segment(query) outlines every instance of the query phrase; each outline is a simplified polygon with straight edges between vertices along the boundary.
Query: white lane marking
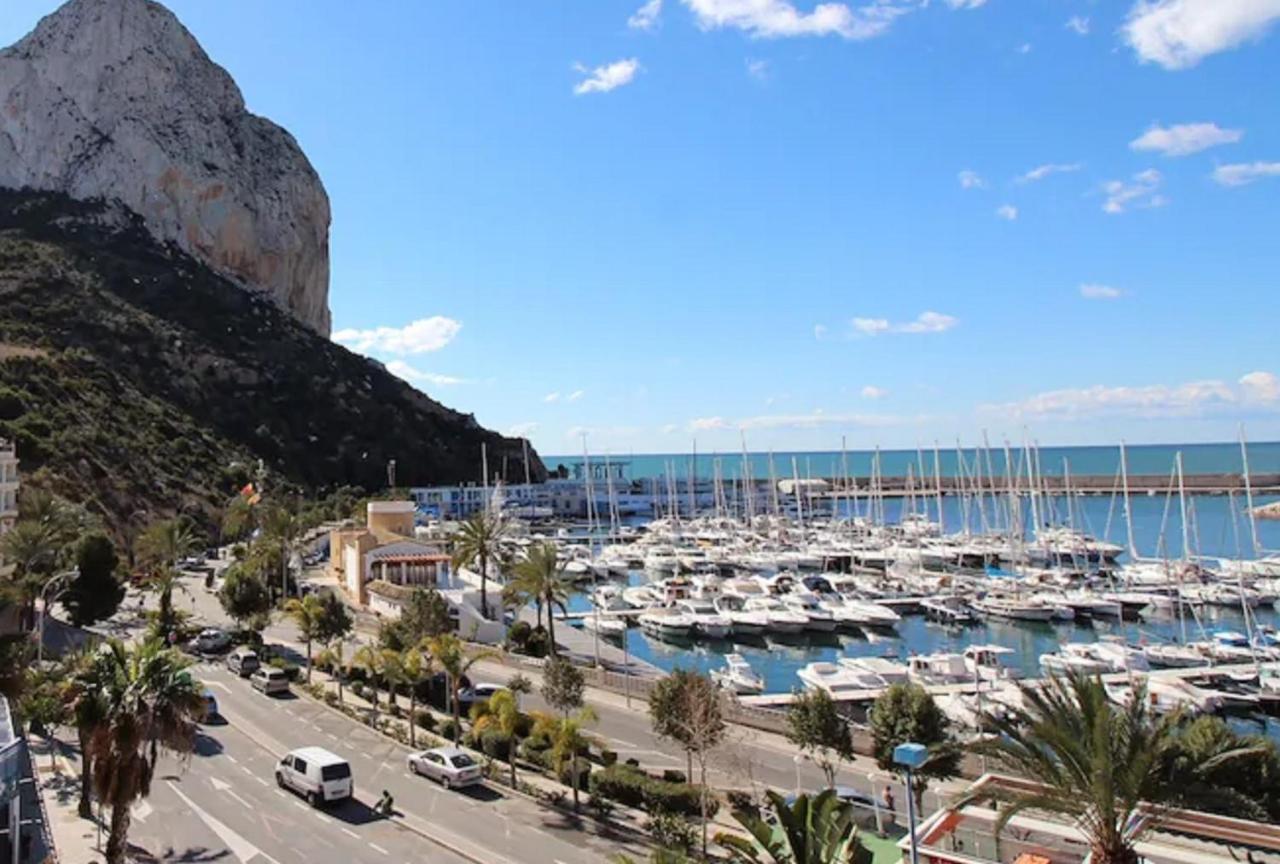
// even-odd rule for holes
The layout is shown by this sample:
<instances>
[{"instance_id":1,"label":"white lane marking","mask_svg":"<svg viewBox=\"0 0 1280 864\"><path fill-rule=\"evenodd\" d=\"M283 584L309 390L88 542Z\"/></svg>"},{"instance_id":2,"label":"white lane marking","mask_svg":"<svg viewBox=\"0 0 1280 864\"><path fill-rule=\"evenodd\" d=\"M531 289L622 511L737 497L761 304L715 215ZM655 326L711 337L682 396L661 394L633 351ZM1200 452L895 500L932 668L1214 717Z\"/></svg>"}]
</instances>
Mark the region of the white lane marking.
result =
<instances>
[{"instance_id":1,"label":"white lane marking","mask_svg":"<svg viewBox=\"0 0 1280 864\"><path fill-rule=\"evenodd\" d=\"M300 801L294 800L296 801L291 802L300 809L306 810L309 809L308 806Z\"/></svg>"},{"instance_id":2,"label":"white lane marking","mask_svg":"<svg viewBox=\"0 0 1280 864\"><path fill-rule=\"evenodd\" d=\"M374 850L384 855L389 855L389 852L385 849L373 843L368 843L369 847Z\"/></svg>"},{"instance_id":3,"label":"white lane marking","mask_svg":"<svg viewBox=\"0 0 1280 864\"><path fill-rule=\"evenodd\" d=\"M333 824L333 820L325 814L317 812L316 814L318 818L327 823Z\"/></svg>"},{"instance_id":4,"label":"white lane marking","mask_svg":"<svg viewBox=\"0 0 1280 864\"><path fill-rule=\"evenodd\" d=\"M216 791L227 794L248 809L253 810L253 806L234 791L231 784L216 777L211 776L210 781Z\"/></svg>"},{"instance_id":5,"label":"white lane marking","mask_svg":"<svg viewBox=\"0 0 1280 864\"><path fill-rule=\"evenodd\" d=\"M233 756L229 754L224 754L227 760L228 760L234 764L238 764L238 760Z\"/></svg>"},{"instance_id":6,"label":"white lane marking","mask_svg":"<svg viewBox=\"0 0 1280 864\"><path fill-rule=\"evenodd\" d=\"M228 693L231 693L231 688L223 682L217 681L208 681L205 682L208 686L217 687L223 690Z\"/></svg>"},{"instance_id":7,"label":"white lane marking","mask_svg":"<svg viewBox=\"0 0 1280 864\"><path fill-rule=\"evenodd\" d=\"M332 740L336 741L340 741L340 739L335 734L331 733L326 733L327 737L328 737Z\"/></svg>"},{"instance_id":8,"label":"white lane marking","mask_svg":"<svg viewBox=\"0 0 1280 864\"><path fill-rule=\"evenodd\" d=\"M280 864L277 860L263 852L239 834L203 810L184 794L176 784L171 781L165 781L172 790L219 838L239 861L245 864L253 857L259 856L273 864Z\"/></svg>"},{"instance_id":9,"label":"white lane marking","mask_svg":"<svg viewBox=\"0 0 1280 864\"><path fill-rule=\"evenodd\" d=\"M253 778L262 786L266 787L269 786L268 782L264 779L260 777Z\"/></svg>"},{"instance_id":10,"label":"white lane marking","mask_svg":"<svg viewBox=\"0 0 1280 864\"><path fill-rule=\"evenodd\" d=\"M249 767L241 765L240 767L243 772L247 775L251 777L255 776L253 771Z\"/></svg>"},{"instance_id":11,"label":"white lane marking","mask_svg":"<svg viewBox=\"0 0 1280 864\"><path fill-rule=\"evenodd\" d=\"M353 838L359 839L359 835L355 832L347 828L343 827L339 829L344 833L348 835Z\"/></svg>"}]
</instances>

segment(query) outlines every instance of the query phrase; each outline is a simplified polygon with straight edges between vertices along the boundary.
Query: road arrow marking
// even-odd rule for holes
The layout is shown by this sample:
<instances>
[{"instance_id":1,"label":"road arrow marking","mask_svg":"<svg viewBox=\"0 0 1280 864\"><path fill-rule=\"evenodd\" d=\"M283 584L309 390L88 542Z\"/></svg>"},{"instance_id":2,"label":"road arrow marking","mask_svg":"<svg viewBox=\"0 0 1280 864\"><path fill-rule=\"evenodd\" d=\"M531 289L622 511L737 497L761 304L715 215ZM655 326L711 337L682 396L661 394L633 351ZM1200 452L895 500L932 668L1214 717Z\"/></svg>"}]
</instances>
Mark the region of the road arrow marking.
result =
<instances>
[{"instance_id":1,"label":"road arrow marking","mask_svg":"<svg viewBox=\"0 0 1280 864\"><path fill-rule=\"evenodd\" d=\"M241 804L248 809L252 810L255 808L251 804L236 793L230 784L216 777L211 776L210 780L216 791L225 793L236 800Z\"/></svg>"},{"instance_id":2,"label":"road arrow marking","mask_svg":"<svg viewBox=\"0 0 1280 864\"><path fill-rule=\"evenodd\" d=\"M206 825L241 863L245 864L256 856L260 856L273 864L280 864L275 859L260 850L246 839L205 811L181 791L179 787L171 781L165 781L172 790Z\"/></svg>"}]
</instances>

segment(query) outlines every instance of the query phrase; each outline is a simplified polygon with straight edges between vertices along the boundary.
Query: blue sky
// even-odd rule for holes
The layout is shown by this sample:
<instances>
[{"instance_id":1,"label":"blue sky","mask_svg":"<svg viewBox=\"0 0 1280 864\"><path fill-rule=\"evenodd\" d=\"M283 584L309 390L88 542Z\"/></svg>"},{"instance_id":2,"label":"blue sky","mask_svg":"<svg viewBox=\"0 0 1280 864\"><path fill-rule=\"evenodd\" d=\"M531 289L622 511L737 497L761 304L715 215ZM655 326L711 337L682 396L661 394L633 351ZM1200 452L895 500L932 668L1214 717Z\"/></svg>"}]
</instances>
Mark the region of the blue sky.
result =
<instances>
[{"instance_id":1,"label":"blue sky","mask_svg":"<svg viewBox=\"0 0 1280 864\"><path fill-rule=\"evenodd\" d=\"M324 179L333 203L331 304L336 334L415 381L425 392L499 430L526 433L543 453L592 451L639 452L738 449L740 429L752 450L890 446L1031 432L1046 443L1230 441L1243 421L1254 439L1280 439L1280 351L1276 338L1280 265L1280 2L1276 0L860 0L863 5L779 0L361 3L332 0L173 0L168 4L240 85L251 108L292 130ZM6 0L0 43L12 42L58 4L50 0Z\"/></svg>"}]
</instances>

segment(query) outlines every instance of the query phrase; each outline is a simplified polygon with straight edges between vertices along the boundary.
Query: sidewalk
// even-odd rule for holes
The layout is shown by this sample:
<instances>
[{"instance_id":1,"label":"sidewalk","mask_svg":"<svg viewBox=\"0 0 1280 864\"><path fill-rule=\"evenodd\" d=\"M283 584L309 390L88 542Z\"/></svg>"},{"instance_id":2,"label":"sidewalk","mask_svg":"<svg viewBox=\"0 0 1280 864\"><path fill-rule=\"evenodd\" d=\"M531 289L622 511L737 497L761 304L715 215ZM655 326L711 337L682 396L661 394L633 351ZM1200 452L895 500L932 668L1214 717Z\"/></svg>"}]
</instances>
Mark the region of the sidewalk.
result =
<instances>
[{"instance_id":1,"label":"sidewalk","mask_svg":"<svg viewBox=\"0 0 1280 864\"><path fill-rule=\"evenodd\" d=\"M79 760L76 748L56 738L55 771L49 768L49 740L31 734L28 739L33 760L38 763L38 780L48 818L57 860L61 864L95 864L104 860L103 854L97 852L98 828L94 821L80 817L77 810L80 790L79 775ZM101 840L105 846L106 837L104 830Z\"/></svg>"}]
</instances>

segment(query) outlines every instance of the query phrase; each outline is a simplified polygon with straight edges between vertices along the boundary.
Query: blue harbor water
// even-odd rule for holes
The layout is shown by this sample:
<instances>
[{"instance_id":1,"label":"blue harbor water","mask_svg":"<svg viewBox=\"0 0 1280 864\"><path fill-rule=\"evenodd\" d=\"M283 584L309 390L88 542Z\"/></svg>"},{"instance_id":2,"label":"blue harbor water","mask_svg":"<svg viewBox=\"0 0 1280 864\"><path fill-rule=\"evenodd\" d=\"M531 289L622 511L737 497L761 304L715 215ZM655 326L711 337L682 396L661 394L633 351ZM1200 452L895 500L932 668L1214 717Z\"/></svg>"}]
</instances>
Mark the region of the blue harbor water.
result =
<instances>
[{"instance_id":1,"label":"blue harbor water","mask_svg":"<svg viewBox=\"0 0 1280 864\"><path fill-rule=\"evenodd\" d=\"M627 632L627 648L632 655L665 670L680 667L705 671L722 666L725 653L740 652L765 679L768 692L787 692L799 686L796 671L811 662L846 656L887 656L960 651L969 644L998 644L1015 650L1011 662L1025 674L1039 674L1038 657L1069 641L1093 641L1105 633L1123 634L1132 643L1173 641L1184 638L1196 640L1218 629L1244 630L1243 613L1229 609L1211 608L1180 619L1171 613L1149 615L1137 622L1102 621L1061 624L986 622L961 628L947 627L916 615L904 616L895 633L861 635L827 634L733 638L721 641L666 641L651 637L634 627ZM1250 528L1242 500L1225 496L1193 496L1188 499L1193 555L1253 558ZM1180 558L1183 549L1178 498L1160 494L1131 498L1134 540L1140 556ZM1122 498L1103 495L1077 498L1073 511L1076 527L1101 538L1127 546ZM1256 524L1261 548L1280 549L1280 522L1260 520ZM960 499L948 498L943 501L944 528L949 532L960 528ZM886 522L896 522L907 500L885 500ZM1262 608L1253 614L1259 624L1276 626L1280 619L1274 609ZM580 612L589 608L587 597L577 596L569 608ZM648 578L640 571L630 575L631 584L643 584ZM1066 513L1065 499L1056 497L1054 506L1060 516ZM1274 496L1259 496L1255 505L1277 500Z\"/></svg>"},{"instance_id":2,"label":"blue harbor water","mask_svg":"<svg viewBox=\"0 0 1280 864\"><path fill-rule=\"evenodd\" d=\"M1126 448L1129 474L1169 476L1177 452L1182 452L1186 474L1241 474L1241 453L1239 443L1135 445ZM797 474L801 477L841 477L847 472L850 476L869 477L876 455L875 451L747 453L748 468L752 479L787 478ZM611 461L625 463L626 476L634 480L653 480L672 476L678 479L687 478L691 472L699 479L713 479L718 466L722 478L742 478L742 453L722 453L704 453L611 455ZM1118 474L1120 462L1118 446L1045 447L1039 448L1039 472L1047 476L1062 476L1066 464L1073 475L1112 477ZM880 475L890 477L905 477L908 470L931 477L934 470L934 449L930 443L922 449L879 451ZM1249 443L1248 448L1250 474L1280 474L1280 442ZM982 453L982 474L987 474L987 461L996 476L1005 475L1004 442L992 440L989 455ZM940 444L938 455L942 475L955 477L959 463L954 442ZM569 469L583 461L582 455L543 456L549 469L562 464ZM961 451L971 474L980 451L973 450L974 441ZM1023 453L1019 442L1012 443L1011 461L1016 471ZM592 462L604 461L605 455L591 455Z\"/></svg>"}]
</instances>

